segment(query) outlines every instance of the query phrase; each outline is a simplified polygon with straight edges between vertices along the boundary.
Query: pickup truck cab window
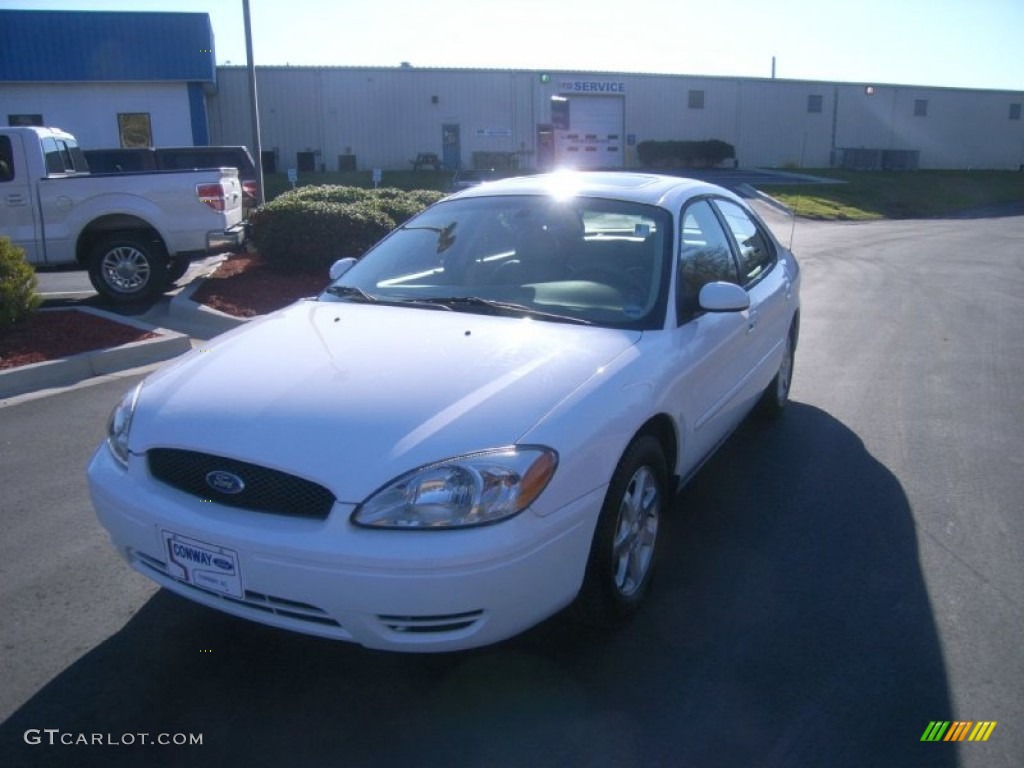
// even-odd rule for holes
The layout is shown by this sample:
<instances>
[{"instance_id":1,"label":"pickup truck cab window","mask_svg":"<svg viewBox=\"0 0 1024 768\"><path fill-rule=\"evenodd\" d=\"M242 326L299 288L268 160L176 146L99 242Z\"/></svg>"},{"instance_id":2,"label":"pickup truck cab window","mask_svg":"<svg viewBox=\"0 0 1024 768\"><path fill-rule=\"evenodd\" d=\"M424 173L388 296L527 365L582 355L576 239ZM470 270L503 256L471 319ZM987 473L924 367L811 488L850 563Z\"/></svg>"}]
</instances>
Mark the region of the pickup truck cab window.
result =
<instances>
[{"instance_id":1,"label":"pickup truck cab window","mask_svg":"<svg viewBox=\"0 0 1024 768\"><path fill-rule=\"evenodd\" d=\"M13 180L14 176L14 164L12 147L9 137L5 136L0 136L0 183Z\"/></svg>"}]
</instances>

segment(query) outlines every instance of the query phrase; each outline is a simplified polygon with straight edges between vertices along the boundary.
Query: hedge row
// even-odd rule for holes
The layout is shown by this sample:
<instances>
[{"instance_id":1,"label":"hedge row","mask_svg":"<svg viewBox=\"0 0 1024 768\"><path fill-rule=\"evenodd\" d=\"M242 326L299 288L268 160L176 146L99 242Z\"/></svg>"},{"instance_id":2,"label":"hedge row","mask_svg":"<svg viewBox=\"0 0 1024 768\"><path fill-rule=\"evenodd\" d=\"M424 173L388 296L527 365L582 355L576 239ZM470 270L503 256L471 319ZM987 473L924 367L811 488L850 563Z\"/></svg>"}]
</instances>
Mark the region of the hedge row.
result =
<instances>
[{"instance_id":1,"label":"hedge row","mask_svg":"<svg viewBox=\"0 0 1024 768\"><path fill-rule=\"evenodd\" d=\"M646 166L655 167L714 167L726 160L735 157L735 148L729 143L715 139L701 141L643 141L636 146L640 161Z\"/></svg>"},{"instance_id":2,"label":"hedge row","mask_svg":"<svg viewBox=\"0 0 1024 768\"><path fill-rule=\"evenodd\" d=\"M14 245L9 238L0 236L0 336L16 324L24 320L37 309L42 300L37 291L37 281L34 270L26 261L24 250Z\"/></svg>"},{"instance_id":3,"label":"hedge row","mask_svg":"<svg viewBox=\"0 0 1024 768\"><path fill-rule=\"evenodd\" d=\"M406 191L392 188L370 189L332 185L303 187L287 192L256 210L251 218L251 236L255 248L272 267L285 271L325 269L341 257L358 257L390 231L444 196L442 192L427 190Z\"/></svg>"}]
</instances>

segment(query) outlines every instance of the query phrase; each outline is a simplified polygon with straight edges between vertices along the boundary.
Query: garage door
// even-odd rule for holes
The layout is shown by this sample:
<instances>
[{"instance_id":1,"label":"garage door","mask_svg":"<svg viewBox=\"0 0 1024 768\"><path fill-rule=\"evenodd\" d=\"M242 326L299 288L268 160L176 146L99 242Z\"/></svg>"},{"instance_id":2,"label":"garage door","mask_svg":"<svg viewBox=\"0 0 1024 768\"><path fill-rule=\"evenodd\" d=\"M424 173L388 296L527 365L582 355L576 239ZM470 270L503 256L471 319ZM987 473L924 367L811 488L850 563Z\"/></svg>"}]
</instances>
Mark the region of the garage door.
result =
<instances>
[{"instance_id":1,"label":"garage door","mask_svg":"<svg viewBox=\"0 0 1024 768\"><path fill-rule=\"evenodd\" d=\"M555 130L555 141L556 165L583 169L606 168L621 168L623 164L624 99L620 97L573 96L568 98L568 128Z\"/></svg>"}]
</instances>

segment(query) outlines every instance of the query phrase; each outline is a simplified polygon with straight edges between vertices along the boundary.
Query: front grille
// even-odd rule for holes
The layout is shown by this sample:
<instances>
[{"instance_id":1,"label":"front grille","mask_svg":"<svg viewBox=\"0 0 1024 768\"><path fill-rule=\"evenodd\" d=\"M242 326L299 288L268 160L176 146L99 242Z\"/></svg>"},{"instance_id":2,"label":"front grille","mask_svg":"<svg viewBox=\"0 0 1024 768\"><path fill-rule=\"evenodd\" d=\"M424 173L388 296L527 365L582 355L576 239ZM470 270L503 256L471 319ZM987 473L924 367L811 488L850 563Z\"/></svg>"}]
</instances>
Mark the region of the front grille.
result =
<instances>
[{"instance_id":1,"label":"front grille","mask_svg":"<svg viewBox=\"0 0 1024 768\"><path fill-rule=\"evenodd\" d=\"M148 452L149 469L154 478L184 492L204 500L224 505L268 513L305 518L326 519L336 499L330 491L317 483L280 471L241 461L199 452L178 449L156 448ZM234 482L211 484L208 477L218 473L221 478L226 474L240 480L240 484Z\"/></svg>"}]
</instances>

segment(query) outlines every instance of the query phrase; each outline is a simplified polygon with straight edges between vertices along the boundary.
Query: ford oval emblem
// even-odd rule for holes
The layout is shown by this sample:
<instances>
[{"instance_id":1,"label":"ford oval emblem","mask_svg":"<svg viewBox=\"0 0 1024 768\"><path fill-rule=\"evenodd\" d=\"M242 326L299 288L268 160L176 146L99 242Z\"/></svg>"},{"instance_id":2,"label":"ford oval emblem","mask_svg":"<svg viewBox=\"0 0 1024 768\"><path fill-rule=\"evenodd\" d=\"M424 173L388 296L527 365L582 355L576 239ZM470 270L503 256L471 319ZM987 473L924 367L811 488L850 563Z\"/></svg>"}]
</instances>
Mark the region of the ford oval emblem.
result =
<instances>
[{"instance_id":1,"label":"ford oval emblem","mask_svg":"<svg viewBox=\"0 0 1024 768\"><path fill-rule=\"evenodd\" d=\"M219 568L225 571L233 571L233 565L231 561L225 558L217 556L212 558L212 563Z\"/></svg>"},{"instance_id":2,"label":"ford oval emblem","mask_svg":"<svg viewBox=\"0 0 1024 768\"><path fill-rule=\"evenodd\" d=\"M221 493L234 495L243 491L245 487L244 481L239 477L233 473L221 470L216 470L208 473L205 478L208 486Z\"/></svg>"}]
</instances>

